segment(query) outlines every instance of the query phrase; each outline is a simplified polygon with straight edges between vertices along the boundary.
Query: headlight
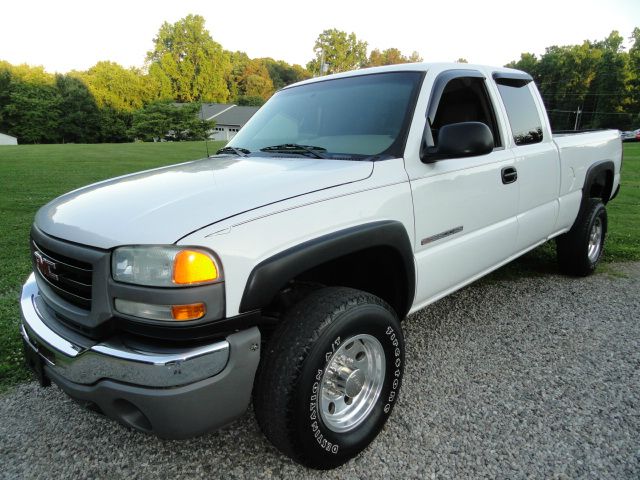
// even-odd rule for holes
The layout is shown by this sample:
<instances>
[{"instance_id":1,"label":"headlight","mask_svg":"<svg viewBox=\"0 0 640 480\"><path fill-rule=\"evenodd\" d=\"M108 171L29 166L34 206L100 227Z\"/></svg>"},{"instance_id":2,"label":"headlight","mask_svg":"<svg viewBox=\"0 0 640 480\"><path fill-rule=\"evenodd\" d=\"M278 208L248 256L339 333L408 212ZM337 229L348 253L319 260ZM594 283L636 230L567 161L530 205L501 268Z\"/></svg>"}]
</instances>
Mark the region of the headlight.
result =
<instances>
[{"instance_id":1,"label":"headlight","mask_svg":"<svg viewBox=\"0 0 640 480\"><path fill-rule=\"evenodd\" d=\"M177 287L202 284L215 282L221 279L221 272L212 254L204 250L174 246L136 246L132 247L122 247L115 250L112 256L112 273L114 280L138 285L161 287Z\"/></svg>"}]
</instances>

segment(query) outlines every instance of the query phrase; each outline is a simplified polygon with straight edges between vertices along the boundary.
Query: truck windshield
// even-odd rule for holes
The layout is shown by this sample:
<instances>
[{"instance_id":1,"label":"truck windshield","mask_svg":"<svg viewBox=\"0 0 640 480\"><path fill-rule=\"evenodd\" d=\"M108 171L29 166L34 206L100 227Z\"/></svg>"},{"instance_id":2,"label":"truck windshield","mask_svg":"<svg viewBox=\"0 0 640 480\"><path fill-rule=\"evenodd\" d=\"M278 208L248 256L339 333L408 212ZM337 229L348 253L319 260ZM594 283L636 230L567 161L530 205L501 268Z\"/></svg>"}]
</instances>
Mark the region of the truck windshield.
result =
<instances>
[{"instance_id":1,"label":"truck windshield","mask_svg":"<svg viewBox=\"0 0 640 480\"><path fill-rule=\"evenodd\" d=\"M351 158L356 159L374 156L401 156L416 96L424 73L408 71L365 75L322 81L281 90L272 97L251 119L227 146L254 152L261 150L268 152L310 154L309 149L321 153L322 158Z\"/></svg>"}]
</instances>

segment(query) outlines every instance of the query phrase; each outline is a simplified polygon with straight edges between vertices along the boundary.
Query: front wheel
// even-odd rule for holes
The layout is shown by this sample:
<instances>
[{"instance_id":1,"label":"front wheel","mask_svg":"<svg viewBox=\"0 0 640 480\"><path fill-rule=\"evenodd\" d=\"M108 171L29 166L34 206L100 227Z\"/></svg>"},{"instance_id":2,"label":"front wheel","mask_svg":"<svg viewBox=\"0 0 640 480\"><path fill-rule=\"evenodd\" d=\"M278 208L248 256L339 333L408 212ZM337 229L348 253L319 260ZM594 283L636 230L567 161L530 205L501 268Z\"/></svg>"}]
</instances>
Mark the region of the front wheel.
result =
<instances>
[{"instance_id":1,"label":"front wheel","mask_svg":"<svg viewBox=\"0 0 640 480\"><path fill-rule=\"evenodd\" d=\"M319 469L329 469L339 466L355 456L371 443L382 428L396 403L402 379L404 362L404 341L399 322L394 312L384 301L373 295L349 288L331 287L316 291L297 304L286 314L282 324L273 334L265 351L256 380L254 395L254 406L259 425L271 442L283 452L304 465Z\"/></svg>"},{"instance_id":2,"label":"front wheel","mask_svg":"<svg viewBox=\"0 0 640 480\"><path fill-rule=\"evenodd\" d=\"M556 241L558 261L563 272L571 275L584 276L591 274L595 269L603 253L607 226L607 215L605 206L600 199L592 198L580 213L570 231L558 237Z\"/></svg>"}]
</instances>

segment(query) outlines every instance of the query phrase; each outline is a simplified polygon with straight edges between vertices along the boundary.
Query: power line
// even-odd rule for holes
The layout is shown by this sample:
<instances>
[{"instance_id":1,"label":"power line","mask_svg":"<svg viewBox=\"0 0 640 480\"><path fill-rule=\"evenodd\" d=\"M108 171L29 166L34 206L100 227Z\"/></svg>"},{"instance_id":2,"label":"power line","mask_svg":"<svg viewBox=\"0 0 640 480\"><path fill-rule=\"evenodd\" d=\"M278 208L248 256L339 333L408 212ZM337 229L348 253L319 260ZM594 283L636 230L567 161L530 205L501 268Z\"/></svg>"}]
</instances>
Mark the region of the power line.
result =
<instances>
[{"instance_id":1,"label":"power line","mask_svg":"<svg viewBox=\"0 0 640 480\"><path fill-rule=\"evenodd\" d=\"M619 93L612 92L594 93L572 93L556 92L551 93L541 93L541 96L599 96L627 96L625 95L631 96L632 94L631 92Z\"/></svg>"},{"instance_id":2,"label":"power line","mask_svg":"<svg viewBox=\"0 0 640 480\"><path fill-rule=\"evenodd\" d=\"M639 113L619 112L613 112L591 111L581 111L581 113L586 114L591 114L614 115L636 115ZM570 113L575 114L577 110L567 110L551 109L547 109L547 112L566 113Z\"/></svg>"},{"instance_id":3,"label":"power line","mask_svg":"<svg viewBox=\"0 0 640 480\"><path fill-rule=\"evenodd\" d=\"M619 77L620 73L613 72L611 73L603 73L587 72L590 73L594 73L594 76L590 82L594 82L604 77ZM539 86L544 85L549 85L563 83L570 83L565 80L549 81L543 80L537 81L536 82ZM547 74L541 74L540 77L542 77ZM535 77L537 75L531 74Z\"/></svg>"}]
</instances>

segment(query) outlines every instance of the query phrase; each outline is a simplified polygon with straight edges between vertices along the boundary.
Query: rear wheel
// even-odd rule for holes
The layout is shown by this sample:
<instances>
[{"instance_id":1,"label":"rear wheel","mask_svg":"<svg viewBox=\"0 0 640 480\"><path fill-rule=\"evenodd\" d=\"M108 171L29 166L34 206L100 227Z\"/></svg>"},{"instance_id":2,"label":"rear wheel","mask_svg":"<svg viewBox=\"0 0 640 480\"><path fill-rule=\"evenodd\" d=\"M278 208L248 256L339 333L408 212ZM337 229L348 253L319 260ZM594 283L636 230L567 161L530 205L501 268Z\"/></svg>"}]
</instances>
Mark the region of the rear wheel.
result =
<instances>
[{"instance_id":1,"label":"rear wheel","mask_svg":"<svg viewBox=\"0 0 640 480\"><path fill-rule=\"evenodd\" d=\"M331 287L314 292L293 307L285 316L283 323L273 334L265 350L254 388L254 406L259 425L271 442L283 452L304 465L319 469L335 468L354 457L373 441L383 426L396 403L402 379L404 359L404 342L399 322L394 312L384 301L373 295L349 288Z\"/></svg>"},{"instance_id":2,"label":"rear wheel","mask_svg":"<svg viewBox=\"0 0 640 480\"><path fill-rule=\"evenodd\" d=\"M595 269L601 257L603 252L607 227L607 215L605 206L600 199L591 198L584 209L579 215L570 231L558 237L556 241L558 261L563 272L571 275L584 276L591 274Z\"/></svg>"}]
</instances>

